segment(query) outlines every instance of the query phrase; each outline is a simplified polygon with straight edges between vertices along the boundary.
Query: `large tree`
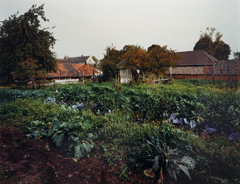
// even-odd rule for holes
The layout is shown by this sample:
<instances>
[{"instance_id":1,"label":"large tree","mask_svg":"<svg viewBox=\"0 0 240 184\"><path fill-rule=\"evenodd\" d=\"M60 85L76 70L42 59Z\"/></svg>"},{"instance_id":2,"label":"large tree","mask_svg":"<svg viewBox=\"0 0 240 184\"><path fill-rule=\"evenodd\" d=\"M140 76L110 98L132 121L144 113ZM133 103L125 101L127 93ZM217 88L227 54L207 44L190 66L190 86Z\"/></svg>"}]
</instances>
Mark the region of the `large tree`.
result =
<instances>
[{"instance_id":1,"label":"large tree","mask_svg":"<svg viewBox=\"0 0 240 184\"><path fill-rule=\"evenodd\" d=\"M216 29L214 28L208 28L210 27L206 28L206 32L201 34L199 39L196 43L193 50L203 50L209 54L220 60L227 60L231 52L230 46L222 41L221 39L223 35L219 32L218 31L215 35L215 40L213 37Z\"/></svg>"},{"instance_id":2,"label":"large tree","mask_svg":"<svg viewBox=\"0 0 240 184\"><path fill-rule=\"evenodd\" d=\"M140 69L141 72L149 72L153 73L157 75L163 74L164 75L167 67L175 67L178 63L176 62L181 60L181 57L172 50L167 48L167 46L162 47L158 45L153 45L149 47L147 51L143 48L139 46L129 45L125 45L122 50L118 50L112 46L106 48L106 53L101 61L100 61L104 77L104 81L114 77L118 70L116 66L119 62L124 61L122 64L123 65L131 70L132 75L137 76L137 69Z\"/></svg>"},{"instance_id":3,"label":"large tree","mask_svg":"<svg viewBox=\"0 0 240 184\"><path fill-rule=\"evenodd\" d=\"M27 58L24 62L19 63L18 67L16 71L16 73L18 76L18 78L24 80L29 81L33 84L35 85L35 90L36 88L36 79L40 78L44 78L46 75L46 74L45 70L41 70L37 69L41 66L37 65L38 61L31 58Z\"/></svg>"},{"instance_id":4,"label":"large tree","mask_svg":"<svg viewBox=\"0 0 240 184\"><path fill-rule=\"evenodd\" d=\"M182 59L175 51L171 49L167 49L167 45L162 47L158 45L153 45L149 47L146 55L145 64L145 68L153 73L157 75L165 75L168 66L169 67L175 67L179 64L178 63L177 61L181 61Z\"/></svg>"},{"instance_id":5,"label":"large tree","mask_svg":"<svg viewBox=\"0 0 240 184\"><path fill-rule=\"evenodd\" d=\"M23 62L28 61L27 58L31 58L33 62L36 61L37 66L37 70L45 70L46 72L55 71L57 67L57 63L54 57L54 53L50 50L54 45L56 40L53 36L53 33L49 32L47 28L41 28L40 22L41 18L44 21L48 21L45 16L43 8L44 5L39 6L33 5L27 12L22 15L15 14L11 16L7 19L2 22L0 26L0 75L9 75L10 72L17 71L20 63L22 64Z\"/></svg>"},{"instance_id":6,"label":"large tree","mask_svg":"<svg viewBox=\"0 0 240 184\"><path fill-rule=\"evenodd\" d=\"M104 54L104 58L101 60L100 61L100 66L103 72L103 80L106 81L110 81L108 80L113 79L118 72L118 70L116 66L121 60L121 52L118 50L117 50L115 46L111 45L111 46L106 47L106 54Z\"/></svg>"},{"instance_id":7,"label":"large tree","mask_svg":"<svg viewBox=\"0 0 240 184\"><path fill-rule=\"evenodd\" d=\"M126 60L125 65L131 68L132 73L134 73L135 69L137 68L141 70L143 72L147 71L153 73L157 75L161 75L159 74L165 75L165 74L167 67L174 67L178 64L177 61L181 61L181 57L172 50L171 49L167 49L167 45L162 47L154 44L148 48L147 51L139 46L131 46L131 48L125 53L123 55L124 60Z\"/></svg>"},{"instance_id":8,"label":"large tree","mask_svg":"<svg viewBox=\"0 0 240 184\"><path fill-rule=\"evenodd\" d=\"M144 49L139 46L129 46L131 47L127 47L128 48L125 53L124 52L122 57L125 61L124 65L131 69L132 73L137 68L144 70L145 69L144 65L146 58L146 53L145 49ZM126 46L124 47L126 48Z\"/></svg>"}]
</instances>

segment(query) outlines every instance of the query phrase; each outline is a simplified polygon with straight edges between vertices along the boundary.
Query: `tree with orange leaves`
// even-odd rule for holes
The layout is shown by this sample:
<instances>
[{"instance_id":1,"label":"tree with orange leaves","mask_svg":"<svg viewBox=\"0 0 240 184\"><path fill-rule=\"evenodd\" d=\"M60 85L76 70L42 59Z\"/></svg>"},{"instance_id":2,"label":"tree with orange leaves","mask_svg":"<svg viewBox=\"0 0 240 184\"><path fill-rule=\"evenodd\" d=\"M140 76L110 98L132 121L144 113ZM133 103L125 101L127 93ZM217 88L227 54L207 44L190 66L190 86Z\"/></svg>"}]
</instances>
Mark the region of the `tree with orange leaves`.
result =
<instances>
[{"instance_id":1,"label":"tree with orange leaves","mask_svg":"<svg viewBox=\"0 0 240 184\"><path fill-rule=\"evenodd\" d=\"M123 54L123 58L125 61L125 66L127 66L131 69L132 73L133 74L136 69L140 69L142 72L147 71L151 72L157 75L163 74L164 75L166 73L167 67L174 67L179 63L175 62L181 60L181 57L171 49L167 49L167 46L166 46L153 45L149 47L147 51L142 48L139 46L131 46L131 48L128 47L128 51Z\"/></svg>"},{"instance_id":2,"label":"tree with orange leaves","mask_svg":"<svg viewBox=\"0 0 240 184\"><path fill-rule=\"evenodd\" d=\"M137 68L139 69L143 69L143 70L145 69L144 64L146 57L146 51L142 48L139 46L132 46L128 48L127 52L124 53L122 57L125 62L125 66L129 67L130 68L132 72Z\"/></svg>"},{"instance_id":3,"label":"tree with orange leaves","mask_svg":"<svg viewBox=\"0 0 240 184\"><path fill-rule=\"evenodd\" d=\"M167 49L167 45L162 47L158 45L153 45L149 47L147 52L146 54L146 58L144 64L143 64L146 69L157 75L163 74L164 75L166 73L167 67L176 67L178 63L177 62L177 61L181 61L182 59L179 55L172 50L171 49Z\"/></svg>"}]
</instances>

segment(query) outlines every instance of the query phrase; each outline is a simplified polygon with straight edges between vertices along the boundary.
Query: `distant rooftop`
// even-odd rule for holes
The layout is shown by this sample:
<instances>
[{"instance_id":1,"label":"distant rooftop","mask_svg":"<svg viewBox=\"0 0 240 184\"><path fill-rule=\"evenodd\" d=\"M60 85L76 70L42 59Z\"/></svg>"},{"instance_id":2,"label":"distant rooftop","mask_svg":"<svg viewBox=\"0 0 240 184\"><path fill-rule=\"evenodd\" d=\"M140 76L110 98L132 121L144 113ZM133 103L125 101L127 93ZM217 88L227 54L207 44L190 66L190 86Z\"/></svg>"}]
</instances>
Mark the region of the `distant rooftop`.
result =
<instances>
[{"instance_id":1,"label":"distant rooftop","mask_svg":"<svg viewBox=\"0 0 240 184\"><path fill-rule=\"evenodd\" d=\"M179 54L182 58L183 59L182 61L178 61L180 66L184 66L185 65L190 66L194 66L199 65L197 66L202 66L207 64L208 65L214 65L214 63L219 59L217 59L209 54L202 50L197 50L199 51L192 51L178 52L175 53Z\"/></svg>"}]
</instances>

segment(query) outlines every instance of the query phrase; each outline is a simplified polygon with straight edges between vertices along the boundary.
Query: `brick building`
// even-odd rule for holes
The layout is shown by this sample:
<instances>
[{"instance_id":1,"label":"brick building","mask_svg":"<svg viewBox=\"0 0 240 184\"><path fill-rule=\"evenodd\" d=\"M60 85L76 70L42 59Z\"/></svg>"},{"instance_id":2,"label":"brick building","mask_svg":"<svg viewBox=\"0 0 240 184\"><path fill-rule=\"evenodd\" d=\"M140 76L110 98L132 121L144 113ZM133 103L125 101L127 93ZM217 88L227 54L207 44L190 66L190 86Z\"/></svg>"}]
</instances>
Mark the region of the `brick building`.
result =
<instances>
[{"instance_id":1,"label":"brick building","mask_svg":"<svg viewBox=\"0 0 240 184\"><path fill-rule=\"evenodd\" d=\"M171 69L171 72L169 71L170 76L175 79L196 79L217 80L238 80L239 72L239 62L236 60L223 61L219 61L214 57L204 51L200 50L199 51L195 51L177 52L182 58L182 62L179 61L179 65L175 68Z\"/></svg>"}]
</instances>

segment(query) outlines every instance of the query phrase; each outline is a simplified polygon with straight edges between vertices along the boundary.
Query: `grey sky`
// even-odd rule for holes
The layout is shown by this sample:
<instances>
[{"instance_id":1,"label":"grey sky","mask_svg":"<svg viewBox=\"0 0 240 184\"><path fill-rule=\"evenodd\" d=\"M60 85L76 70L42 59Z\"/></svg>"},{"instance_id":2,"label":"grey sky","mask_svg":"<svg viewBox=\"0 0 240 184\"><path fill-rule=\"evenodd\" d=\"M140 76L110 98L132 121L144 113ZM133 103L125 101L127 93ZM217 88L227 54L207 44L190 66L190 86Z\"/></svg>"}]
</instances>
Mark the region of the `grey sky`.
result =
<instances>
[{"instance_id":1,"label":"grey sky","mask_svg":"<svg viewBox=\"0 0 240 184\"><path fill-rule=\"evenodd\" d=\"M0 20L4 20L18 11L22 14L29 10L33 4L39 5L44 4L45 15L51 21L43 24L43 27L56 26L52 31L57 41L54 47L54 52L56 52L58 58L62 58L66 55L72 57L84 55L93 55L102 60L106 46L113 44L118 49L122 49L123 46L128 44L139 45L146 49L153 44L168 45L168 47L177 51L188 51L193 50L194 45L198 41L201 31L205 32L206 27L215 27L219 32L223 34L222 40L226 43L230 45L232 52L229 59L233 58L233 52L240 51L240 0L70 0L66 1L56 0L0 0Z\"/></svg>"}]
</instances>

